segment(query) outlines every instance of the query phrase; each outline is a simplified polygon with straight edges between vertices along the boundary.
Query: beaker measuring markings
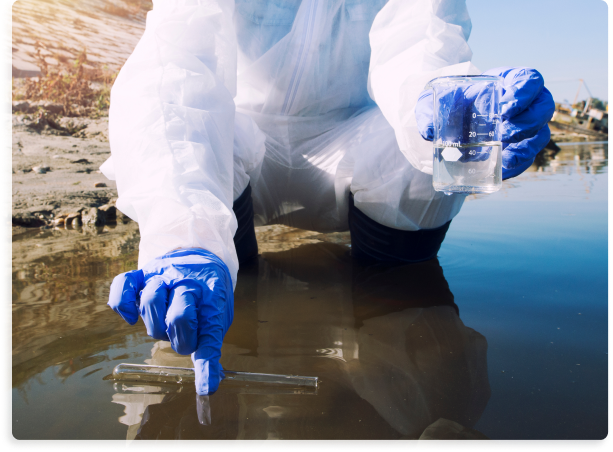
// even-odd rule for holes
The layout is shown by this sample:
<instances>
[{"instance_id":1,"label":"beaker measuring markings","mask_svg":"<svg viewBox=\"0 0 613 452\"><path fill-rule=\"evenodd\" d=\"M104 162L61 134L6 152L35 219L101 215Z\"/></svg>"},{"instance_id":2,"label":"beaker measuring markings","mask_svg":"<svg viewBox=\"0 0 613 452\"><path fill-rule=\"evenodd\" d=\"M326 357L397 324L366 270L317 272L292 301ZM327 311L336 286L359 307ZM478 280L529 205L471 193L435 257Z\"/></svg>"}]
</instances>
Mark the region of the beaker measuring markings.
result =
<instances>
[{"instance_id":1,"label":"beaker measuring markings","mask_svg":"<svg viewBox=\"0 0 613 452\"><path fill-rule=\"evenodd\" d=\"M500 140L500 101L502 86L502 78L494 76L451 76L437 78L429 82L425 89L432 89L434 101L433 176L433 186L436 191L442 191L447 194L456 193L492 193L500 189L502 180L502 144Z\"/></svg>"}]
</instances>

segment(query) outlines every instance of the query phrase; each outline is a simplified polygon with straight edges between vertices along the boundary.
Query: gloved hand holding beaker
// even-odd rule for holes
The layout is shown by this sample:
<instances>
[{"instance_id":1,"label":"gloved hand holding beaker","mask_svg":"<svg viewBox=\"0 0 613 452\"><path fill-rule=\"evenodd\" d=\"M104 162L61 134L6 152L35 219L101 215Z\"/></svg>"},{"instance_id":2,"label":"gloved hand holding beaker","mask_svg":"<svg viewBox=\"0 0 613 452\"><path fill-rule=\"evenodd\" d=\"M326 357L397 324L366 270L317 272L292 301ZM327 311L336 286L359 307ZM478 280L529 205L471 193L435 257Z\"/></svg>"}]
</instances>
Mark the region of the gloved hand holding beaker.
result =
<instances>
[{"instance_id":1,"label":"gloved hand holding beaker","mask_svg":"<svg viewBox=\"0 0 613 452\"><path fill-rule=\"evenodd\" d=\"M507 179L519 175L529 167L538 153L543 149L550 139L550 131L547 124L556 108L551 94L544 86L543 76L535 69L502 67L486 71L482 75L498 76L503 78L503 91L500 101L500 111L501 121L500 130L502 145L502 178ZM415 109L417 123L420 133L425 140L432 141L434 136L433 105L433 90L422 91ZM473 103L480 93L467 91L458 102Z\"/></svg>"},{"instance_id":2,"label":"gloved hand holding beaker","mask_svg":"<svg viewBox=\"0 0 613 452\"><path fill-rule=\"evenodd\" d=\"M172 251L151 261L140 270L130 271L116 276L111 286L108 305L131 325L136 323L140 314L146 326L148 335L156 339L169 340L174 351L184 355L191 354L196 376L196 390L199 395L206 395L215 392L224 376L220 362L222 341L233 320L233 307L234 299L232 282L227 266L214 254L199 248L186 248Z\"/></svg>"}]
</instances>

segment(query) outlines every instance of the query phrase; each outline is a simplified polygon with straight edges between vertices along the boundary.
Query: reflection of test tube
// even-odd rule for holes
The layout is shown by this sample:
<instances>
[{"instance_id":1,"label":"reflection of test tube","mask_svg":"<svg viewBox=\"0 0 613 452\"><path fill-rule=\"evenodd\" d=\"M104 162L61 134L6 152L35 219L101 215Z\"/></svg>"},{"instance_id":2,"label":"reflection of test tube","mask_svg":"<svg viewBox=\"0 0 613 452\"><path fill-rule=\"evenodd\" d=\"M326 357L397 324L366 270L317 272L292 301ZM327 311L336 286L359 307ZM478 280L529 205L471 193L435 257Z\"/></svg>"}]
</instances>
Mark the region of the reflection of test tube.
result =
<instances>
[{"instance_id":1,"label":"reflection of test tube","mask_svg":"<svg viewBox=\"0 0 613 452\"><path fill-rule=\"evenodd\" d=\"M180 383L195 382L195 377L194 368L144 365L121 363L114 368L113 373L114 380L149 382ZM278 384L300 386L305 386L317 388L318 384L318 378L310 376L285 375L243 372L224 370L225 379L229 381L241 381L257 383Z\"/></svg>"}]
</instances>

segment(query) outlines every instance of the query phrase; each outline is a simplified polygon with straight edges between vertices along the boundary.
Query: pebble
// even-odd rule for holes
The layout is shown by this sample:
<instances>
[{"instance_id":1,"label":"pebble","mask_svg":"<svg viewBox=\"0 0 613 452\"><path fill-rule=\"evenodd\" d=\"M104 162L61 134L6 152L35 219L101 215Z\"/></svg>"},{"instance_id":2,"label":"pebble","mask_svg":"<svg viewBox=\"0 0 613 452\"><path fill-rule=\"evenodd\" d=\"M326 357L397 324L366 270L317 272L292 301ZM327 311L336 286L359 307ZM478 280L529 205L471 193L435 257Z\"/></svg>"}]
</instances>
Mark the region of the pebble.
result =
<instances>
[{"instance_id":1,"label":"pebble","mask_svg":"<svg viewBox=\"0 0 613 452\"><path fill-rule=\"evenodd\" d=\"M77 227L81 226L82 222L81 217L81 213L79 212L74 212L67 214L65 218L65 227Z\"/></svg>"},{"instance_id":2,"label":"pebble","mask_svg":"<svg viewBox=\"0 0 613 452\"><path fill-rule=\"evenodd\" d=\"M38 174L44 174L49 171L50 171L50 167L40 166L35 166L37 167L33 167L32 170L33 171Z\"/></svg>"},{"instance_id":3,"label":"pebble","mask_svg":"<svg viewBox=\"0 0 613 452\"><path fill-rule=\"evenodd\" d=\"M89 211L81 216L82 221L84 225L103 226L105 223L105 212L94 207L94 208L89 209Z\"/></svg>"},{"instance_id":4,"label":"pebble","mask_svg":"<svg viewBox=\"0 0 613 452\"><path fill-rule=\"evenodd\" d=\"M106 183L102 182L99 182L94 184L94 187L107 187Z\"/></svg>"}]
</instances>

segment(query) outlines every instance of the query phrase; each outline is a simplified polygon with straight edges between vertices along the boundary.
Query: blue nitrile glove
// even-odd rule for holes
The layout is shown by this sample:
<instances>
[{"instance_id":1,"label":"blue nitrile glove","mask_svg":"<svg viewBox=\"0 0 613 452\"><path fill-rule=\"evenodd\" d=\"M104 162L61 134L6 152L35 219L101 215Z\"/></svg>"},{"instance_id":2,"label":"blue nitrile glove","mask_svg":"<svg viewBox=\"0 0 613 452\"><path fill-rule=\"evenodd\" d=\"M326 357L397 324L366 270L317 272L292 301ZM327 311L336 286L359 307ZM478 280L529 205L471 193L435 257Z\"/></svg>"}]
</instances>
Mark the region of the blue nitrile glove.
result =
<instances>
[{"instance_id":1,"label":"blue nitrile glove","mask_svg":"<svg viewBox=\"0 0 613 452\"><path fill-rule=\"evenodd\" d=\"M533 68L518 68L502 67L486 71L481 75L493 75L503 77L503 94L500 100L502 121L501 128L501 134L503 146L502 157L502 173L503 179L514 177L525 171L533 162L536 156L546 145L550 139L550 131L547 124L554 113L555 105L551 94L544 86L543 76ZM426 90L421 93L415 108L416 120L420 133L425 140L432 141L434 136L433 117L433 90ZM479 93L467 91L464 98L457 101L474 103Z\"/></svg>"},{"instance_id":2,"label":"blue nitrile glove","mask_svg":"<svg viewBox=\"0 0 613 452\"><path fill-rule=\"evenodd\" d=\"M111 286L108 305L131 325L135 324L140 314L146 326L148 335L156 339L169 340L174 351L184 355L191 354L195 369L196 392L201 396L215 392L224 376L220 362L222 341L233 320L233 286L228 269L221 259L204 249L191 248L172 251L151 261L140 270L126 272L115 277Z\"/></svg>"}]
</instances>

